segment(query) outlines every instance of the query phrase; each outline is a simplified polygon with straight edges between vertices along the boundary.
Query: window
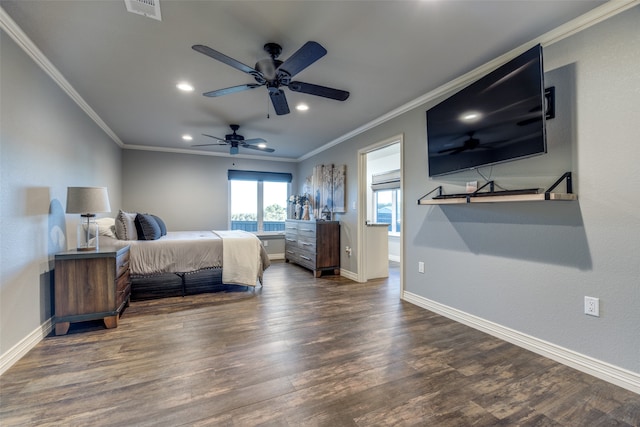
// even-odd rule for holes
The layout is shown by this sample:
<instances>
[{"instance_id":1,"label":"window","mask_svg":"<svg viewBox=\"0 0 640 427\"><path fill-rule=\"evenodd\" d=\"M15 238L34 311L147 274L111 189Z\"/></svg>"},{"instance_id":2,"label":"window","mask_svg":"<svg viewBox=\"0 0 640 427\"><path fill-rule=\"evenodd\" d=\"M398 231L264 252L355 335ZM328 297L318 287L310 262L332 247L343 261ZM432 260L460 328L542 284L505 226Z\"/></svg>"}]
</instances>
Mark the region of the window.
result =
<instances>
[{"instance_id":1,"label":"window","mask_svg":"<svg viewBox=\"0 0 640 427\"><path fill-rule=\"evenodd\" d=\"M389 190L381 190L375 191L375 222L380 223L388 223L389 225L388 229L389 233L400 233L401 229L401 189L391 189Z\"/></svg>"},{"instance_id":2,"label":"window","mask_svg":"<svg viewBox=\"0 0 640 427\"><path fill-rule=\"evenodd\" d=\"M292 174L228 170L230 202L230 230L243 230L251 232L263 232L284 231L288 194Z\"/></svg>"},{"instance_id":3,"label":"window","mask_svg":"<svg viewBox=\"0 0 640 427\"><path fill-rule=\"evenodd\" d=\"M400 170L391 171L372 175L372 183L371 187L374 193L374 208L375 216L374 221L378 223L389 223L389 234L398 234L401 230L401 209L402 203L400 185Z\"/></svg>"}]
</instances>

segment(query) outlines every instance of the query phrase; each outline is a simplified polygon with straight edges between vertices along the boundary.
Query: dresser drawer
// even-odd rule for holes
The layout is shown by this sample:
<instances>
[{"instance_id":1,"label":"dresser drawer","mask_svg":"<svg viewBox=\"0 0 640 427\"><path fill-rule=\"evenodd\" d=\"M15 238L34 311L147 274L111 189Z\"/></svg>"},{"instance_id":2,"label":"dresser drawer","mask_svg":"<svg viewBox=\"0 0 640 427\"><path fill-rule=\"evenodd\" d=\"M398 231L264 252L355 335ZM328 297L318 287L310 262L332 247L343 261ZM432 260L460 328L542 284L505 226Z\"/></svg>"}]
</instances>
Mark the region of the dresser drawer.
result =
<instances>
[{"instance_id":1,"label":"dresser drawer","mask_svg":"<svg viewBox=\"0 0 640 427\"><path fill-rule=\"evenodd\" d=\"M296 262L300 265L304 267L313 270L317 269L316 268L315 255L313 255L306 253L300 253Z\"/></svg>"},{"instance_id":2,"label":"dresser drawer","mask_svg":"<svg viewBox=\"0 0 640 427\"><path fill-rule=\"evenodd\" d=\"M298 240L298 246L302 251L307 252L311 254L315 254L316 252L316 243L315 239L312 239L301 237Z\"/></svg>"},{"instance_id":3,"label":"dresser drawer","mask_svg":"<svg viewBox=\"0 0 640 427\"><path fill-rule=\"evenodd\" d=\"M297 233L299 238L306 237L304 238L315 239L316 237L316 227L314 222L310 222L307 224L297 224Z\"/></svg>"}]
</instances>

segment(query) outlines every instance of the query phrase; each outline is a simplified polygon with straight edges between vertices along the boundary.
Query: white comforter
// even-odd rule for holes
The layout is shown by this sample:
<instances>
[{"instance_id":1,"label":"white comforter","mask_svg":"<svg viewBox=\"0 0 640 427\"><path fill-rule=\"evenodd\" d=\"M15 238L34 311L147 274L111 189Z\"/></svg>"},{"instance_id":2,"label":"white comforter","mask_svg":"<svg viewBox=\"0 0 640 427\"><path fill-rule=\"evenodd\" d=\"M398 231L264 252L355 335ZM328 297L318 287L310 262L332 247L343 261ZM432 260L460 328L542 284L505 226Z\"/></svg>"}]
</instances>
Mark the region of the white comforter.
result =
<instances>
[{"instance_id":1,"label":"white comforter","mask_svg":"<svg viewBox=\"0 0 640 427\"><path fill-rule=\"evenodd\" d=\"M257 279L262 277L262 273L269 265L268 257L256 236L250 233L234 231L182 231L178 232L169 232L158 240L148 241L124 241L100 235L100 247L113 246L117 247L130 246L130 271L132 275L149 275L165 273L181 273L195 271L207 268L223 267L223 282L255 286ZM224 246L227 246L228 253L225 258ZM223 244L226 240L230 243Z\"/></svg>"}]
</instances>

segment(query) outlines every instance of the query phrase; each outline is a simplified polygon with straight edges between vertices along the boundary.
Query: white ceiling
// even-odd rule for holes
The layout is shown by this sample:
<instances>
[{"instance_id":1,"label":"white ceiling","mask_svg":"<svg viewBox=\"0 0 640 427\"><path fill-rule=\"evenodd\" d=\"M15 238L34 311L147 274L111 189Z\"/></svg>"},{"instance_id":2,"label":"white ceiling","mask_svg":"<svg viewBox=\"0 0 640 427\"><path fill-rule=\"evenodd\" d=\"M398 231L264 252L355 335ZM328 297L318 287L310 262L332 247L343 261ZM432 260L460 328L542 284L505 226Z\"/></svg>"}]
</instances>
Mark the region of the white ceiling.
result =
<instances>
[{"instance_id":1,"label":"white ceiling","mask_svg":"<svg viewBox=\"0 0 640 427\"><path fill-rule=\"evenodd\" d=\"M54 66L125 147L154 147L165 150L197 150L189 145L214 141L201 134L223 137L230 132L228 124L241 124L239 133L248 138L265 138L274 154L240 149L242 154L277 160L297 160L464 74L601 5L604 1L485 0L373 1L160 1L162 21L127 12L124 0L62 1L52 0L1 1L2 8ZM329 53L296 76L297 80L350 91L351 96L342 102L285 90L292 113L282 116L275 115L265 87L215 98L201 96L202 92L255 82L250 76L190 49L193 44L204 44L252 67L258 60L268 57L261 47L268 42L277 42L284 48L280 60L285 60L310 39L322 44ZM175 86L184 79L196 87L193 93L180 93ZM228 154L228 147L199 148L200 152ZM293 108L299 101L309 104L309 111L302 113ZM187 133L195 137L191 143L183 142L181 136Z\"/></svg>"}]
</instances>

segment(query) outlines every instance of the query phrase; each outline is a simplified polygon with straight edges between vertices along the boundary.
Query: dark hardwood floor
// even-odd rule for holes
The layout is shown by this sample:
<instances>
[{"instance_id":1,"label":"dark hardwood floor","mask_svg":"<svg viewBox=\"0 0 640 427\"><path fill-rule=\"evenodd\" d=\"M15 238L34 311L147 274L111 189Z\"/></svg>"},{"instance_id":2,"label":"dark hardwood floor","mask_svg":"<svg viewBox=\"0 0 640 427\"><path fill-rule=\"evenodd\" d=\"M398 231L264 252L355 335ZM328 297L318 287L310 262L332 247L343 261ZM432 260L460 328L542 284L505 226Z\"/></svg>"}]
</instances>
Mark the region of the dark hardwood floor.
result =
<instances>
[{"instance_id":1,"label":"dark hardwood floor","mask_svg":"<svg viewBox=\"0 0 640 427\"><path fill-rule=\"evenodd\" d=\"M400 300L397 268L391 268L391 278L359 284L338 276L315 278L307 269L276 261L265 273L264 288L131 303L122 316L118 328L107 330L99 323L73 324L68 336L49 336L0 377L0 425L111 426L365 426L388 425L455 426L640 426L640 396Z\"/></svg>"}]
</instances>

